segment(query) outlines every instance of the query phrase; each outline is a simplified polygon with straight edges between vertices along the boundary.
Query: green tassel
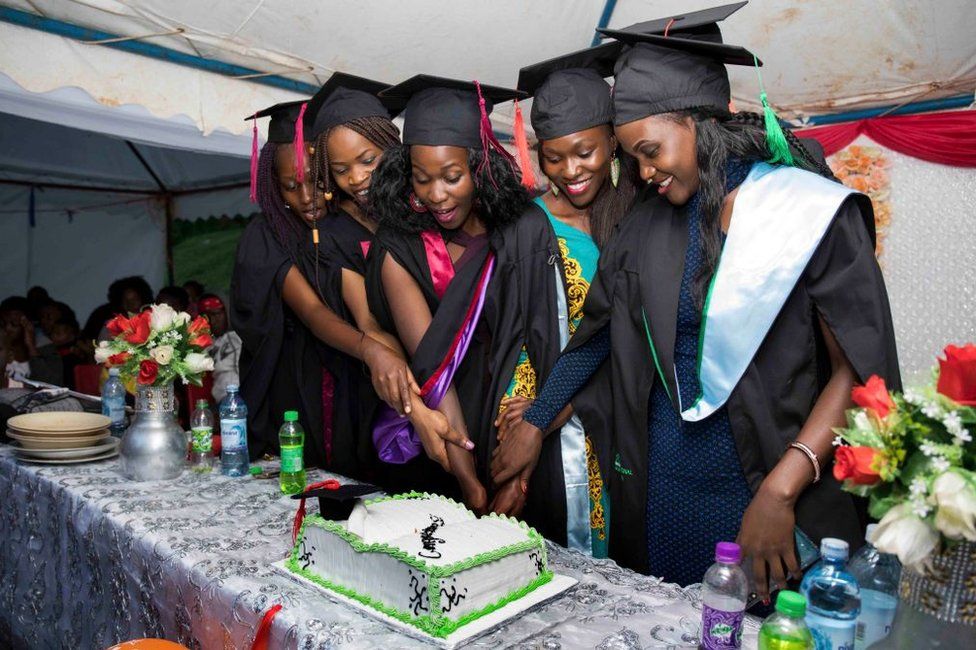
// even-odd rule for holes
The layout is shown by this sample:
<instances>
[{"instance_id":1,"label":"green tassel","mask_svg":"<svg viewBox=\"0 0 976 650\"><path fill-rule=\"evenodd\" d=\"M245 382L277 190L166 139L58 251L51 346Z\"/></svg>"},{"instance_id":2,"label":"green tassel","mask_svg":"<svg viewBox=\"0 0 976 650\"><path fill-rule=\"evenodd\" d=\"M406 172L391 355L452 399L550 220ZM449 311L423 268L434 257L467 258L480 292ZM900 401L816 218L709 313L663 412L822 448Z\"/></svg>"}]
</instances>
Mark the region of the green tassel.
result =
<instances>
[{"instance_id":1,"label":"green tassel","mask_svg":"<svg viewBox=\"0 0 976 650\"><path fill-rule=\"evenodd\" d=\"M766 94L762 92L760 97L763 108L765 126L766 142L771 155L767 162L775 164L795 165L794 160L788 143L774 111L768 102Z\"/></svg>"}]
</instances>

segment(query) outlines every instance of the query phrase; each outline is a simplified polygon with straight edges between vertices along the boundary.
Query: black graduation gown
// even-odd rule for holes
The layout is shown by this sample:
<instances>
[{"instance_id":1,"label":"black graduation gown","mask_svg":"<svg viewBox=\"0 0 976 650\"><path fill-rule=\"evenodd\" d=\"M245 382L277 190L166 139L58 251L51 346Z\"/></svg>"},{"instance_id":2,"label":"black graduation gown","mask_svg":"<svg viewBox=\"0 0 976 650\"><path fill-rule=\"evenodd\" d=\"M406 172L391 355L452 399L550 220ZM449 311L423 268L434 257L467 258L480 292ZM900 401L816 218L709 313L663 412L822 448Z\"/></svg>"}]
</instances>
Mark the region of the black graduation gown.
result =
<instances>
[{"instance_id":1,"label":"black graduation gown","mask_svg":"<svg viewBox=\"0 0 976 650\"><path fill-rule=\"evenodd\" d=\"M381 273L383 261L389 253L416 281L434 318L409 362L417 383L423 386L445 359L462 325L472 302L490 250L487 244L457 270L442 298L436 294L424 246L420 235L404 233L381 225L376 234L367 259L367 293L371 312L384 330L396 334L397 328L384 290ZM487 488L487 470L490 457L487 442L479 438L477 425L485 398L487 374L486 355L490 344L482 317L462 363L458 367L453 379L469 434L476 446L474 451L479 478ZM422 490L460 497L457 481L421 452L417 457L402 465L382 463L379 480L392 490Z\"/></svg>"},{"instance_id":2,"label":"black graduation gown","mask_svg":"<svg viewBox=\"0 0 976 650\"><path fill-rule=\"evenodd\" d=\"M480 424L479 438L487 441L490 451L497 445L497 430L494 424L500 402L509 387L523 344L537 376L537 386L540 390L560 354L559 312L554 267L563 264L555 234L544 211L533 202L517 221L502 228L493 235L492 243L497 255L495 275L485 304L484 320L491 333L492 343L488 361L490 380ZM532 477L523 518L547 538L563 545L567 543L567 519L565 485L559 432L553 432L544 441L539 461ZM607 428L604 409L598 407L608 384L596 381L590 384L574 396L572 404L586 431ZM593 440L603 476L607 473L609 452L608 437L602 436ZM567 293L564 270L560 267L559 276Z\"/></svg>"},{"instance_id":3,"label":"black graduation gown","mask_svg":"<svg viewBox=\"0 0 976 650\"><path fill-rule=\"evenodd\" d=\"M306 433L305 458L307 466L320 465L325 457L322 436L313 433L322 431L322 364L316 349L316 339L284 303L282 296L284 278L292 266L300 266L302 257L299 246L297 251L286 250L278 241L266 217L258 214L248 225L239 242L232 278L230 320L233 328L241 337L243 345L239 365L241 395L248 408L248 449L252 461L265 453L279 454L277 433L284 410L298 410Z\"/></svg>"},{"instance_id":4,"label":"black graduation gown","mask_svg":"<svg viewBox=\"0 0 976 650\"><path fill-rule=\"evenodd\" d=\"M332 438L331 449L323 466L334 472L357 479L367 479L375 458L371 440L371 422L379 402L363 363L316 340L316 347L324 366L332 377ZM366 277L366 253L373 239L373 233L343 210L326 216L319 224L320 242L317 252L313 244L308 245L300 267L313 286L317 288L324 303L343 319L355 326L354 316L346 305L342 293L342 271L348 270Z\"/></svg>"},{"instance_id":5,"label":"black graduation gown","mask_svg":"<svg viewBox=\"0 0 976 650\"><path fill-rule=\"evenodd\" d=\"M777 463L807 419L830 374L830 364L817 320L818 314L826 321L862 383L873 373L882 376L893 391L901 388L893 328L884 282L874 254L874 224L870 202L862 195L852 195L843 204L726 405L742 470L753 493ZM612 461L610 484L612 508L610 555L622 565L647 572L646 532L648 400L654 381L658 380L643 323L642 307L672 396L678 394L672 372L678 298L687 239L686 210L649 194L641 199L620 225L616 236L602 253L597 274L587 296L582 323L570 343L569 350L580 345L609 324L612 344L608 376L613 426L601 433L608 436ZM797 525L816 541L826 536L843 538L855 548L863 543L864 501L844 492L826 465L821 482L806 489L795 507Z\"/></svg>"}]
</instances>

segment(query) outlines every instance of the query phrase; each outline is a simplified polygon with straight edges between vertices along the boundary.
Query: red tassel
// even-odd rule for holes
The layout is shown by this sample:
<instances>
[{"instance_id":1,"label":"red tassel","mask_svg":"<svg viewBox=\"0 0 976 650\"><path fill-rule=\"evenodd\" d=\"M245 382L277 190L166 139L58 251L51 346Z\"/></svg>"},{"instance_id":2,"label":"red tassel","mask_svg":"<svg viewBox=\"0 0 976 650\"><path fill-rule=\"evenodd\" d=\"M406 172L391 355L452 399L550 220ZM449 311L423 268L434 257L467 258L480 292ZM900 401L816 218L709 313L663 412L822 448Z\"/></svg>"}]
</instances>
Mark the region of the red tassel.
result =
<instances>
[{"instance_id":1,"label":"red tassel","mask_svg":"<svg viewBox=\"0 0 976 650\"><path fill-rule=\"evenodd\" d=\"M300 532L306 513L306 497L300 498L300 504L293 521L293 533L292 544L296 542L298 533ZM310 485L305 488L305 492L322 488L332 490L336 490L340 487L340 483L334 479L330 479Z\"/></svg>"},{"instance_id":2,"label":"red tassel","mask_svg":"<svg viewBox=\"0 0 976 650\"><path fill-rule=\"evenodd\" d=\"M295 132L293 144L295 151L296 179L298 183L304 183L305 179L305 169L304 171L305 159L304 128L303 119L307 106L307 102L303 102L300 108L299 114L295 123Z\"/></svg>"},{"instance_id":3,"label":"red tassel","mask_svg":"<svg viewBox=\"0 0 976 650\"><path fill-rule=\"evenodd\" d=\"M514 171L516 166L514 158L501 144L495 136L487 113L486 102L481 91L480 83L476 80L474 80L479 101L480 117L480 134L483 151L483 158L477 169L479 175L483 169L487 167L489 178L493 186L497 189L497 184L492 175L489 163L489 151L493 148L507 161Z\"/></svg>"},{"instance_id":4,"label":"red tassel","mask_svg":"<svg viewBox=\"0 0 976 650\"><path fill-rule=\"evenodd\" d=\"M531 190L535 188L536 182L530 156L529 148L524 126L524 121L522 111L519 103L516 99L514 103L515 110L513 130L514 128L514 139L518 155L518 160L522 173L521 182L524 187Z\"/></svg>"},{"instance_id":5,"label":"red tassel","mask_svg":"<svg viewBox=\"0 0 976 650\"><path fill-rule=\"evenodd\" d=\"M284 607L280 604L276 604L266 610L255 634L254 641L250 650L267 650L274 616Z\"/></svg>"},{"instance_id":6,"label":"red tassel","mask_svg":"<svg viewBox=\"0 0 976 650\"><path fill-rule=\"evenodd\" d=\"M257 187L258 165L259 148L258 147L258 139L257 116L252 117L252 123L253 127L252 146L250 164L250 191L249 198L252 203L257 203Z\"/></svg>"}]
</instances>

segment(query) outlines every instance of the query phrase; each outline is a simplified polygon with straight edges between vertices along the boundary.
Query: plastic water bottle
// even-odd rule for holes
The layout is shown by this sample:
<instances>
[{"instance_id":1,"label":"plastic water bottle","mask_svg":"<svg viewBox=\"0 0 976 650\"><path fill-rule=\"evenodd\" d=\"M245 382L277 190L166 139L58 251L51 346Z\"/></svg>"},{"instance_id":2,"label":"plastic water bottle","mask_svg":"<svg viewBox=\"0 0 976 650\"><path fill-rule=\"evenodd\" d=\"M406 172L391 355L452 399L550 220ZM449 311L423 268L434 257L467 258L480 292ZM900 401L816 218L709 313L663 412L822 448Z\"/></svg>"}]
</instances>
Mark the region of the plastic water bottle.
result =
<instances>
[{"instance_id":1,"label":"plastic water bottle","mask_svg":"<svg viewBox=\"0 0 976 650\"><path fill-rule=\"evenodd\" d=\"M866 544L853 556L847 568L857 581L860 588L861 612L858 618L855 635L855 650L867 649L884 638L890 633L898 602L898 588L901 570L901 565L895 555L881 552L869 542L876 524L871 524L867 526Z\"/></svg>"},{"instance_id":2,"label":"plastic water bottle","mask_svg":"<svg viewBox=\"0 0 976 650\"><path fill-rule=\"evenodd\" d=\"M214 458L213 447L213 438L214 418L206 399L199 399L191 417L191 438L190 465L192 470L199 473L206 473L211 472Z\"/></svg>"},{"instance_id":3,"label":"plastic water bottle","mask_svg":"<svg viewBox=\"0 0 976 650\"><path fill-rule=\"evenodd\" d=\"M729 542L719 542L715 548L715 563L706 572L703 580L702 593L703 600L701 642L700 647L706 650L729 649L736 649L740 647L743 620L748 597L748 578L740 566L741 552L739 545Z\"/></svg>"},{"instance_id":4,"label":"plastic water bottle","mask_svg":"<svg viewBox=\"0 0 976 650\"><path fill-rule=\"evenodd\" d=\"M219 407L221 435L221 474L229 476L244 476L248 474L249 466L249 459L247 445L247 408L243 400L238 393L240 387L235 384L227 385L227 392Z\"/></svg>"},{"instance_id":5,"label":"plastic water bottle","mask_svg":"<svg viewBox=\"0 0 976 650\"><path fill-rule=\"evenodd\" d=\"M284 422L279 430L279 440L281 459L279 479L281 491L286 494L296 494L304 491L306 483L306 476L303 459L304 431L298 421L298 411L285 411L284 416Z\"/></svg>"},{"instance_id":6,"label":"plastic water bottle","mask_svg":"<svg viewBox=\"0 0 976 650\"><path fill-rule=\"evenodd\" d=\"M806 621L814 637L817 650L854 650L856 624L860 609L859 587L855 579L845 568L850 548L846 541L833 538L824 538L821 543L822 560L805 575L801 583L801 592L807 599Z\"/></svg>"},{"instance_id":7,"label":"plastic water bottle","mask_svg":"<svg viewBox=\"0 0 976 650\"><path fill-rule=\"evenodd\" d=\"M758 642L758 650L813 650L815 646L813 637L804 619L806 611L806 599L798 593L790 590L783 590L778 593L775 607L776 611L765 620L760 630Z\"/></svg>"},{"instance_id":8,"label":"plastic water bottle","mask_svg":"<svg viewBox=\"0 0 976 650\"><path fill-rule=\"evenodd\" d=\"M104 384L102 390L102 414L110 418L111 422L109 428L113 437L121 438L126 429L125 420L125 402L126 390L119 376L119 368L110 368L109 373L109 378Z\"/></svg>"}]
</instances>

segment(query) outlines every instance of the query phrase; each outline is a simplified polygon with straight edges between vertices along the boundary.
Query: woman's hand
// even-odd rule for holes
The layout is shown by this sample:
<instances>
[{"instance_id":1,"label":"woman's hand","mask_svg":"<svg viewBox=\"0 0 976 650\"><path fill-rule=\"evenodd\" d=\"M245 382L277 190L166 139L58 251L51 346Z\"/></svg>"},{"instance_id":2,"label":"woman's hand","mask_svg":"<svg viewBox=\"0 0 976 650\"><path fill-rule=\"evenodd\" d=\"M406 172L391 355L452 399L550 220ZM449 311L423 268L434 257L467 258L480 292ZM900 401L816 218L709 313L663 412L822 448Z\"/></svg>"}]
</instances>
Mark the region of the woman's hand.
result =
<instances>
[{"instance_id":1,"label":"woman's hand","mask_svg":"<svg viewBox=\"0 0 976 650\"><path fill-rule=\"evenodd\" d=\"M491 476L495 485L500 486L514 477L525 474L530 475L537 463L541 450L543 439L543 431L523 419L507 433L504 441L494 450L491 465Z\"/></svg>"},{"instance_id":2,"label":"woman's hand","mask_svg":"<svg viewBox=\"0 0 976 650\"><path fill-rule=\"evenodd\" d=\"M490 506L490 510L498 514L506 515L512 517L518 517L521 513L525 505L527 496L527 481L521 477L517 477L510 480L501 487L497 492Z\"/></svg>"},{"instance_id":3,"label":"woman's hand","mask_svg":"<svg viewBox=\"0 0 976 650\"><path fill-rule=\"evenodd\" d=\"M795 519L794 508L795 502L778 494L764 483L754 497L744 513L737 541L741 547L743 557L751 558L756 592L767 605L770 597L770 583L776 588L785 587L788 576L798 579L802 574L796 558L794 533Z\"/></svg>"},{"instance_id":4,"label":"woman's hand","mask_svg":"<svg viewBox=\"0 0 976 650\"><path fill-rule=\"evenodd\" d=\"M478 516L486 514L488 505L487 496L487 492L483 485L476 478L466 479L460 476L458 478L462 494L462 498L466 506Z\"/></svg>"},{"instance_id":5,"label":"woman's hand","mask_svg":"<svg viewBox=\"0 0 976 650\"><path fill-rule=\"evenodd\" d=\"M421 441L425 451L429 458L440 464L445 471L453 473L448 457L446 445L452 444L469 451L475 447L473 443L465 436L452 427L448 418L438 410L428 408L423 402L418 402L417 406L413 411L410 420Z\"/></svg>"},{"instance_id":6,"label":"woman's hand","mask_svg":"<svg viewBox=\"0 0 976 650\"><path fill-rule=\"evenodd\" d=\"M502 399L500 407L504 408L495 421L494 425L497 429L497 438L499 442L503 441L509 430L521 421L526 410L533 404L534 400L520 396L515 396Z\"/></svg>"},{"instance_id":7,"label":"woman's hand","mask_svg":"<svg viewBox=\"0 0 976 650\"><path fill-rule=\"evenodd\" d=\"M367 335L363 335L361 346L361 357L369 368L372 384L379 397L402 416L407 415L412 411L412 395L420 395L421 391L405 359L390 348Z\"/></svg>"}]
</instances>

